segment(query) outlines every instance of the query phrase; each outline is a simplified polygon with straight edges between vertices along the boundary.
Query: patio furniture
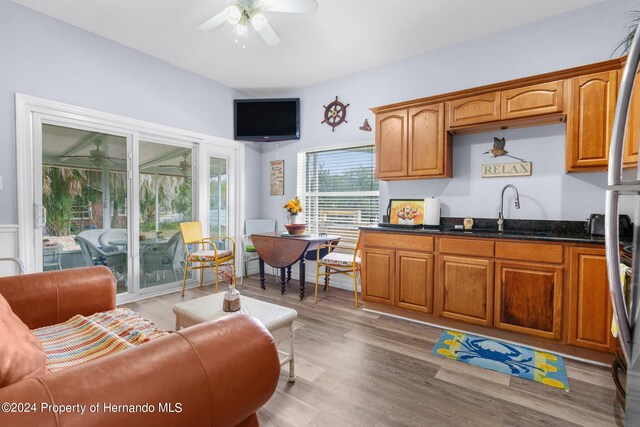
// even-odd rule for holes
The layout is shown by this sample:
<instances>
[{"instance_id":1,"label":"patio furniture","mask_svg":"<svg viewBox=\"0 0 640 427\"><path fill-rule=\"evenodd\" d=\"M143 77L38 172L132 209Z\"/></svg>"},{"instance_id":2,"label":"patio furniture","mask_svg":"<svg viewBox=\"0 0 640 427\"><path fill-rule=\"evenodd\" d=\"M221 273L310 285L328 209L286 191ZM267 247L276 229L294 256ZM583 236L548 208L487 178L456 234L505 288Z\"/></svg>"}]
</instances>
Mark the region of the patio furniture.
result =
<instances>
[{"instance_id":1,"label":"patio furniture","mask_svg":"<svg viewBox=\"0 0 640 427\"><path fill-rule=\"evenodd\" d=\"M284 332L289 341L289 352L279 351L281 367L289 362L289 382L295 382L294 359L294 333L293 322L297 316L297 310L244 296L240 296L241 308L240 312L253 316L264 325L267 330L277 338ZM215 294L179 303L173 306L173 311L176 317L176 330L201 323L219 319L230 314L222 310L225 291Z\"/></svg>"},{"instance_id":2,"label":"patio furniture","mask_svg":"<svg viewBox=\"0 0 640 427\"><path fill-rule=\"evenodd\" d=\"M361 260L360 251L361 247L360 232L356 243L351 247L348 242L344 242L333 241L320 246L317 257L316 266L316 276L314 304L317 304L319 279L322 275L325 279L325 290L328 289L330 284L329 279L331 274L343 274L353 279L354 286L355 308L359 307L358 299L357 278L360 271ZM321 251L325 247L329 252L323 257ZM321 271L323 266L325 270L324 274Z\"/></svg>"},{"instance_id":3,"label":"patio furniture","mask_svg":"<svg viewBox=\"0 0 640 427\"><path fill-rule=\"evenodd\" d=\"M201 221L193 221L179 224L185 251L185 257L184 274L182 292L182 296L184 296L188 271L193 270L202 270L210 268L214 271L216 288L216 292L218 292L219 284L219 267L223 265L227 265L231 267L232 282L235 288L236 277L235 272L235 241L230 237L220 237L217 243L229 241L232 249L222 248L218 248L218 246L211 238L203 237ZM204 271L200 272L200 288L203 284ZM191 250L188 246L192 246ZM212 249L205 249L208 247Z\"/></svg>"},{"instance_id":4,"label":"patio furniture","mask_svg":"<svg viewBox=\"0 0 640 427\"><path fill-rule=\"evenodd\" d=\"M61 255L64 248L61 244L53 245L43 246L43 271L58 270L62 270L61 259Z\"/></svg>"},{"instance_id":5,"label":"patio furniture","mask_svg":"<svg viewBox=\"0 0 640 427\"><path fill-rule=\"evenodd\" d=\"M103 265L109 268L117 278L117 274L127 275L126 274L127 251L123 251L105 252L100 248L96 246L90 241L79 235L78 234L75 238L76 243L80 246L85 262L85 266L90 266Z\"/></svg>"},{"instance_id":6,"label":"patio furniture","mask_svg":"<svg viewBox=\"0 0 640 427\"><path fill-rule=\"evenodd\" d=\"M126 250L126 246L121 246L113 245L109 242L114 241L122 240L127 241L127 231L120 229L110 229L101 233L98 238L99 247L105 252L114 252Z\"/></svg>"},{"instance_id":7,"label":"patio furniture","mask_svg":"<svg viewBox=\"0 0 640 427\"><path fill-rule=\"evenodd\" d=\"M143 278L145 285L147 280L147 274L155 274L157 278L158 272L170 271L174 278L174 282L178 280L177 271L182 269L181 261L183 260L182 253L183 246L181 232L176 232L169 240L163 243L155 245L141 245L141 264L143 272Z\"/></svg>"}]
</instances>

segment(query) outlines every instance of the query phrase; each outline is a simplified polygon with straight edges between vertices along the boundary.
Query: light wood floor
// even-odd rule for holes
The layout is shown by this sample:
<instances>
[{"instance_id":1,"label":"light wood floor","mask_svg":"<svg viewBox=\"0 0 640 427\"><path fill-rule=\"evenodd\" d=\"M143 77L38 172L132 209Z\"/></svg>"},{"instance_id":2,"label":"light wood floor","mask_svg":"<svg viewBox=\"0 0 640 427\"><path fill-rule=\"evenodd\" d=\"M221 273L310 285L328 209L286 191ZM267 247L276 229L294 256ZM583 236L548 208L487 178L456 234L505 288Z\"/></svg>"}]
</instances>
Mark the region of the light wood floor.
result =
<instances>
[{"instance_id":1,"label":"light wood floor","mask_svg":"<svg viewBox=\"0 0 640 427\"><path fill-rule=\"evenodd\" d=\"M282 372L277 390L273 397L258 413L261 424L265 426L441 426L475 425L482 426L607 426L622 425L623 412L616 400L614 386L608 369L566 360L571 390L567 392L530 381L491 371L432 355L432 349L441 331L435 328L354 309L352 293L337 289L326 292L320 291L319 304L313 305L312 286L306 292L312 295L300 303L297 290L297 281L291 281L285 295L281 296L272 278L265 291L261 290L255 277L250 277L240 289L241 294L293 308L299 312L296 324L296 382L288 385L286 371ZM173 304L182 301L179 292L127 305L153 321L162 329L174 329ZM214 288L207 286L202 289L187 290L184 300L211 294Z\"/></svg>"}]
</instances>

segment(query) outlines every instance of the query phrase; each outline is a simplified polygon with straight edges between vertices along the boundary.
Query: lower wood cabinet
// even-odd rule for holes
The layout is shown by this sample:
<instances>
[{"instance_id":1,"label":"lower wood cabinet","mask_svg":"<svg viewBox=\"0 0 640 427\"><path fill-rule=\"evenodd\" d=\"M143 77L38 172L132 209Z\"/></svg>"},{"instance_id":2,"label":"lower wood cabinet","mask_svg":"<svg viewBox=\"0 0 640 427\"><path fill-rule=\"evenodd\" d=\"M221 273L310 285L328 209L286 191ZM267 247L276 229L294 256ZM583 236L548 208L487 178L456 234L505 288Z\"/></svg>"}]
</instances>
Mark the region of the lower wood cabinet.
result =
<instances>
[{"instance_id":1,"label":"lower wood cabinet","mask_svg":"<svg viewBox=\"0 0 640 427\"><path fill-rule=\"evenodd\" d=\"M434 270L434 255L414 252L410 252L396 251L396 293L397 297L396 304L399 307L427 313L433 313L433 292Z\"/></svg>"},{"instance_id":2,"label":"lower wood cabinet","mask_svg":"<svg viewBox=\"0 0 640 427\"><path fill-rule=\"evenodd\" d=\"M563 270L562 266L558 266L520 262L510 262L496 261L495 312L495 327L525 333L546 338L560 339L562 330L561 326L562 318L562 286Z\"/></svg>"},{"instance_id":3,"label":"lower wood cabinet","mask_svg":"<svg viewBox=\"0 0 640 427\"><path fill-rule=\"evenodd\" d=\"M609 330L613 312L609 297L605 251L603 246L550 242L527 242L505 239L468 238L448 236L436 237L410 233L365 232L363 238L362 296L365 301L390 305L426 315L425 319L438 323L438 318L446 318L554 340L562 343L604 352L614 352L616 342Z\"/></svg>"},{"instance_id":4,"label":"lower wood cabinet","mask_svg":"<svg viewBox=\"0 0 640 427\"><path fill-rule=\"evenodd\" d=\"M395 251L386 249L372 249L364 251L363 264L364 279L362 289L363 299L385 304L392 304L394 299L393 290L394 292Z\"/></svg>"},{"instance_id":5,"label":"lower wood cabinet","mask_svg":"<svg viewBox=\"0 0 640 427\"><path fill-rule=\"evenodd\" d=\"M610 328L613 311L609 295L605 250L601 248L588 248L572 247L569 252L570 262L569 280L568 333L568 343L575 345L596 350L613 352L615 348L615 339L610 332Z\"/></svg>"},{"instance_id":6,"label":"lower wood cabinet","mask_svg":"<svg viewBox=\"0 0 640 427\"><path fill-rule=\"evenodd\" d=\"M440 265L440 272L436 294L438 300L436 306L438 315L449 318L487 326L492 325L493 315L493 301L494 261L485 259L450 256L441 256Z\"/></svg>"}]
</instances>

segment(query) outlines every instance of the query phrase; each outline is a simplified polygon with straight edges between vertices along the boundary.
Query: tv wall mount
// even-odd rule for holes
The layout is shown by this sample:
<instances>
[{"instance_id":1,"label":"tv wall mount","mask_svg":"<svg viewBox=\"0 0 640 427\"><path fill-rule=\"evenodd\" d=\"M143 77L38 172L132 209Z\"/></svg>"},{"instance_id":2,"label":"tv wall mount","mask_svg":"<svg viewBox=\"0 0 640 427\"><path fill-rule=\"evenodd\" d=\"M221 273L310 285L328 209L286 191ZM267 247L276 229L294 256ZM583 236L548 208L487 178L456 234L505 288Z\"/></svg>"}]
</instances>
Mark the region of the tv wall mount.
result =
<instances>
[{"instance_id":1,"label":"tv wall mount","mask_svg":"<svg viewBox=\"0 0 640 427\"><path fill-rule=\"evenodd\" d=\"M332 132L334 132L336 127L343 123L348 123L347 119L346 121L347 107L351 104L344 104L338 100L338 96L336 96L335 100L325 106L323 104L324 110L324 120L320 123L325 123L332 127Z\"/></svg>"}]
</instances>

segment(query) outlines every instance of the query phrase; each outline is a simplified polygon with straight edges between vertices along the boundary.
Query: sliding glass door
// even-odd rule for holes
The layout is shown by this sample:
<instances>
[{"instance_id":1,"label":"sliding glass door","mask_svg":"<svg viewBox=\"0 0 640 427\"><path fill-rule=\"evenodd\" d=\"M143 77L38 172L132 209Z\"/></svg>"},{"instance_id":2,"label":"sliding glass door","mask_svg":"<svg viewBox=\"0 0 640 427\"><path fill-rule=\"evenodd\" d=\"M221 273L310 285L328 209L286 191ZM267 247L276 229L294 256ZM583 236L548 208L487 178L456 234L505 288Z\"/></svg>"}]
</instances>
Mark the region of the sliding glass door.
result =
<instances>
[{"instance_id":1,"label":"sliding glass door","mask_svg":"<svg viewBox=\"0 0 640 427\"><path fill-rule=\"evenodd\" d=\"M43 212L41 232L41 266L43 271L65 269L83 266L103 265L109 268L116 278L118 294L129 292L129 270L127 248L130 237L129 229L127 165L128 139L124 136L102 132L44 123L41 128L42 152L41 182L37 189Z\"/></svg>"},{"instance_id":2,"label":"sliding glass door","mask_svg":"<svg viewBox=\"0 0 640 427\"><path fill-rule=\"evenodd\" d=\"M183 279L184 271L184 247L179 228L179 223L193 220L193 148L141 140L139 147L139 210L140 214L139 231L139 248L140 288L144 290L166 288Z\"/></svg>"},{"instance_id":3,"label":"sliding glass door","mask_svg":"<svg viewBox=\"0 0 640 427\"><path fill-rule=\"evenodd\" d=\"M76 267L102 265L108 268L116 279L119 304L145 296L167 292L180 287L184 276L184 247L179 231L180 222L196 220L202 222L204 234L217 240L227 236L237 239L242 218L241 209L242 167L244 160L244 145L237 142L18 94L16 98L16 131L18 207L18 254L29 272L69 269ZM199 278L188 276L188 284Z\"/></svg>"}]
</instances>

